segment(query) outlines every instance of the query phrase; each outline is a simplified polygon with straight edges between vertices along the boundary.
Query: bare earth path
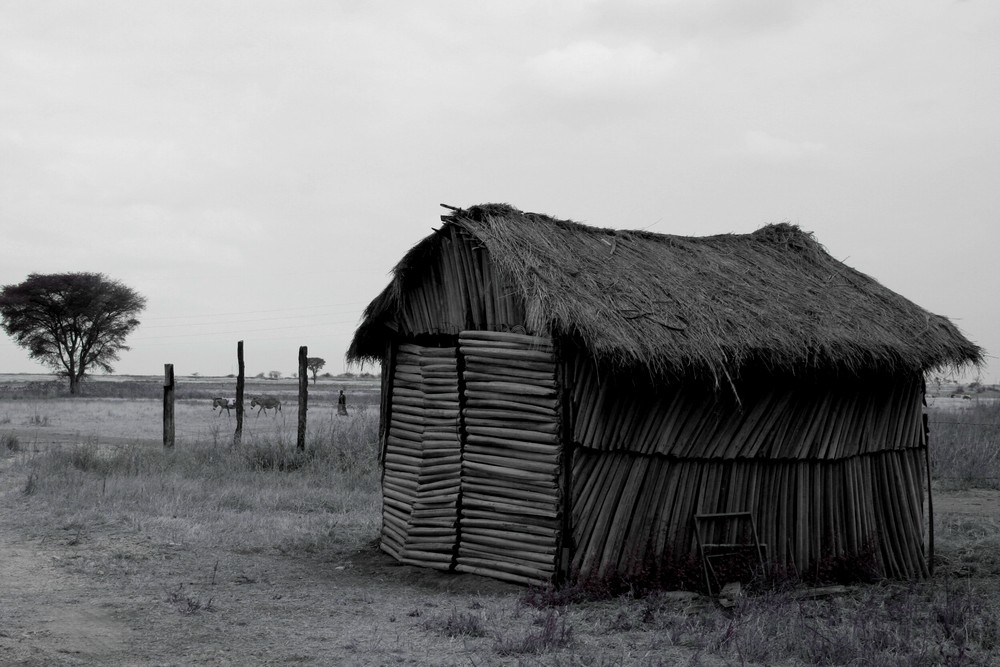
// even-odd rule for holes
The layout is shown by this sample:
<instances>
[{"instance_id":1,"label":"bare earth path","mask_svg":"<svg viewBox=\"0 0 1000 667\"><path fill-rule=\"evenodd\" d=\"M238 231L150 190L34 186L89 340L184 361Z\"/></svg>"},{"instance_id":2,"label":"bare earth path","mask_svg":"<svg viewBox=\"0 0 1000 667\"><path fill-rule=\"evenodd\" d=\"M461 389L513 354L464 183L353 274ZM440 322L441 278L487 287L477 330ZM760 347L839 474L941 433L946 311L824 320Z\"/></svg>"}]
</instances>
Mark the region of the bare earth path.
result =
<instances>
[{"instance_id":1,"label":"bare earth path","mask_svg":"<svg viewBox=\"0 0 1000 667\"><path fill-rule=\"evenodd\" d=\"M0 519L0 666L114 665L456 664L462 645L434 649L435 639L416 623L435 610L465 604L465 596L480 590L485 597L519 590L477 577L456 578L395 566L377 553L345 554L343 562L322 562L257 554L223 555L208 564L182 545L154 544L143 534L113 526L93 527L81 534L73 527L38 527L35 535L20 535L12 525L10 511Z\"/></svg>"},{"instance_id":2,"label":"bare earth path","mask_svg":"<svg viewBox=\"0 0 1000 667\"><path fill-rule=\"evenodd\" d=\"M112 601L104 601L100 592L83 577L52 564L54 556L43 544L36 547L19 539L0 527L0 654L0 664L11 665L96 664L100 661L120 662L126 659L131 631Z\"/></svg>"},{"instance_id":3,"label":"bare earth path","mask_svg":"<svg viewBox=\"0 0 1000 667\"><path fill-rule=\"evenodd\" d=\"M0 620L0 666L52 667L68 665L436 665L469 664L470 649L480 665L505 664L493 653L491 637L454 639L426 629L426 619L446 616L454 609L510 609L516 606L520 588L480 577L443 575L433 571L401 566L371 547L305 556L274 553L200 553L186 545L163 542L135 527L109 523L86 525L31 525L22 493L24 477L10 474L10 460L0 460Z\"/></svg>"},{"instance_id":4,"label":"bare earth path","mask_svg":"<svg viewBox=\"0 0 1000 667\"><path fill-rule=\"evenodd\" d=\"M68 572L54 563L60 558L45 544L35 545L12 532L6 521L0 521L0 664L13 665L88 664L103 659L125 658L126 647L129 642L130 629L117 615L113 605L105 603L86 577ZM10 460L0 461L0 488L7 492L12 481L9 474Z\"/></svg>"}]
</instances>

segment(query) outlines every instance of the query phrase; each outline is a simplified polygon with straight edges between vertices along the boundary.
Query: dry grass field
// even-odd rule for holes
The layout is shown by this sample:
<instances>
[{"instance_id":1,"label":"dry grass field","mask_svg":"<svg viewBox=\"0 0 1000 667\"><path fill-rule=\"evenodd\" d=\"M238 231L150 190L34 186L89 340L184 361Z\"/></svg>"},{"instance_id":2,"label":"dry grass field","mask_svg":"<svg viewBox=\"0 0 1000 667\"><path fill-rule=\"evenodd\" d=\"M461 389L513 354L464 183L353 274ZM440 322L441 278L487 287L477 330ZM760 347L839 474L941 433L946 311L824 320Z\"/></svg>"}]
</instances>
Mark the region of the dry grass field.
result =
<instances>
[{"instance_id":1,"label":"dry grass field","mask_svg":"<svg viewBox=\"0 0 1000 667\"><path fill-rule=\"evenodd\" d=\"M934 441L936 577L917 583L882 582L852 586L837 595L810 597L794 587L776 587L724 609L697 593L612 590L595 585L555 593L534 591L470 575L451 575L399 565L376 549L380 507L376 455L378 381L329 379L311 386L307 453L295 450L295 381L249 383L247 393L273 393L286 403L281 414L246 415L242 447L231 447L235 418L211 410L212 395L231 395L232 379L178 379L177 444L171 452L162 449L162 389L159 378L102 379L87 386L83 397L65 398L56 384L0 375L0 663L4 665L980 665L1000 664L1000 419L995 402L933 405L931 417ZM349 417L335 416L335 395L340 388L347 390Z\"/></svg>"}]
</instances>

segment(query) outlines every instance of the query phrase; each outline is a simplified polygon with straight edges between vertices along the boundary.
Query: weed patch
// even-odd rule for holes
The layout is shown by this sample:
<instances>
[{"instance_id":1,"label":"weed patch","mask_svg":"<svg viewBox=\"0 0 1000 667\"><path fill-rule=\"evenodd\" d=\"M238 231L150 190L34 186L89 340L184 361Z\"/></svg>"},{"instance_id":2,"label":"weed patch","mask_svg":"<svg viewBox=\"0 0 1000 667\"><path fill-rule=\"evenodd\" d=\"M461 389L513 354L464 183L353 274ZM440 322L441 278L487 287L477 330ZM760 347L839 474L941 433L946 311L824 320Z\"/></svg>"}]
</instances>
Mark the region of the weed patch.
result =
<instances>
[{"instance_id":1,"label":"weed patch","mask_svg":"<svg viewBox=\"0 0 1000 667\"><path fill-rule=\"evenodd\" d=\"M534 627L523 634L503 635L496 636L495 649L499 655L508 656L528 654L536 654L563 649L569 646L573 639L573 629L567 622L566 616L554 609L549 609L540 615L534 622Z\"/></svg>"},{"instance_id":2,"label":"weed patch","mask_svg":"<svg viewBox=\"0 0 1000 667\"><path fill-rule=\"evenodd\" d=\"M451 612L445 616L426 619L422 624L424 628L449 637L482 637L487 635L486 623L481 615L452 608ZM418 609L416 615L420 615Z\"/></svg>"},{"instance_id":3,"label":"weed patch","mask_svg":"<svg viewBox=\"0 0 1000 667\"><path fill-rule=\"evenodd\" d=\"M191 615L197 614L203 612L211 612L215 611L213 604L213 598L209 598L205 601L187 594L183 591L183 584L179 584L177 589L171 592L168 597L168 602L176 606L182 614Z\"/></svg>"}]
</instances>

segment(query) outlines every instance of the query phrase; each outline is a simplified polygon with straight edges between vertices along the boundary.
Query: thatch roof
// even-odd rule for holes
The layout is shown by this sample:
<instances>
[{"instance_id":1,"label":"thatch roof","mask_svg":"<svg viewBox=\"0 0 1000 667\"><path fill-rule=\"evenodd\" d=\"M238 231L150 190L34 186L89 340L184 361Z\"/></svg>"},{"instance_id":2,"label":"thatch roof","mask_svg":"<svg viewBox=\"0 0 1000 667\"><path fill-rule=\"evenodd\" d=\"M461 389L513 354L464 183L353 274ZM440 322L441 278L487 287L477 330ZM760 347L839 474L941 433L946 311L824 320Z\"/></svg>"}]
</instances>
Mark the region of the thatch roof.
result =
<instances>
[{"instance_id":1,"label":"thatch roof","mask_svg":"<svg viewBox=\"0 0 1000 667\"><path fill-rule=\"evenodd\" d=\"M601 359L622 367L644 366L656 374L734 377L750 367L793 373L817 370L858 374L912 372L982 363L982 350L964 337L947 318L930 313L828 254L812 235L788 223L768 225L752 233L691 237L598 228L521 211L502 203L455 210L441 220L466 232L489 253L493 262L526 303L528 333L571 337ZM395 268L393 280L366 310L347 357L378 359L391 332L385 323L394 321L412 281L420 281L422 269L436 259L441 237L433 233L413 247Z\"/></svg>"}]
</instances>

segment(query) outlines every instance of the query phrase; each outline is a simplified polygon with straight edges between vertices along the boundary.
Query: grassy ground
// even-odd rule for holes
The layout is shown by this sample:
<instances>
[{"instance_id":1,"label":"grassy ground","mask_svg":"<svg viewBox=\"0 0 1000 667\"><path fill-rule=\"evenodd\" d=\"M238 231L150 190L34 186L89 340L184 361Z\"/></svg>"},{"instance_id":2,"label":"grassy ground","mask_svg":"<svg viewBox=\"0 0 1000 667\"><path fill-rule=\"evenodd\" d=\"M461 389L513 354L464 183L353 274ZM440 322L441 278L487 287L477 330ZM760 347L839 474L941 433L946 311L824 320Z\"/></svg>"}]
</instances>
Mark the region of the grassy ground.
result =
<instances>
[{"instance_id":1,"label":"grassy ground","mask_svg":"<svg viewBox=\"0 0 1000 667\"><path fill-rule=\"evenodd\" d=\"M974 400L970 401L955 401L943 408L932 405L929 413L931 465L936 481L944 488L985 488L1000 489L1000 403L995 400ZM943 403L939 398L935 403Z\"/></svg>"},{"instance_id":2,"label":"grassy ground","mask_svg":"<svg viewBox=\"0 0 1000 667\"><path fill-rule=\"evenodd\" d=\"M379 472L376 464L377 414L373 401L354 400L349 418L335 417L331 399L312 403L307 453L294 449L295 415L248 417L243 447L232 449L232 421L213 412L203 396L178 401L178 445L170 452L159 446L159 402L152 398L38 397L0 398L0 497L6 509L0 520L0 569L20 567L7 594L0 597L0 663L28 665L125 664L674 665L1000 665L1000 495L991 479L997 474L997 406L932 414L932 432L936 492L936 578L916 583L883 582L816 599L782 588L739 600L728 610L695 593L605 594L596 586L556 594L526 590L485 579L400 566L371 546L379 531Z\"/></svg>"}]
</instances>

